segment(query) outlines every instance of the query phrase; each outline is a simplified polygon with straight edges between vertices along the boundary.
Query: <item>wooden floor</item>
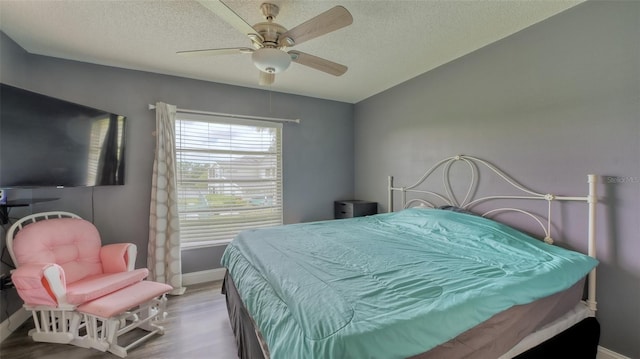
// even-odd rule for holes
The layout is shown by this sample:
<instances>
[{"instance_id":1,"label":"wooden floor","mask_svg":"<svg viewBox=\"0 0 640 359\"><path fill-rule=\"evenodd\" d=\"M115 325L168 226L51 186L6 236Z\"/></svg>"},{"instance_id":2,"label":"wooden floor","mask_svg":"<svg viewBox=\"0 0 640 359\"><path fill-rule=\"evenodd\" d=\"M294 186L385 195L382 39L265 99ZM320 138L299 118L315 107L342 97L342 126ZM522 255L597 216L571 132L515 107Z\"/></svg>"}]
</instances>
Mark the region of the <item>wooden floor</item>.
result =
<instances>
[{"instance_id":1,"label":"wooden floor","mask_svg":"<svg viewBox=\"0 0 640 359\"><path fill-rule=\"evenodd\" d=\"M234 337L229 324L224 296L220 292L221 282L213 282L188 287L186 293L181 296L169 296L167 308L168 315L163 324L166 333L161 336L155 336L140 346L130 350L127 357L133 359L163 358L192 359L204 358L217 359L237 359L237 354ZM29 320L0 344L0 359L79 359L110 358L117 359L118 357L110 353L105 353L92 349L85 349L70 345L33 342L27 333L33 326L33 322Z\"/></svg>"}]
</instances>

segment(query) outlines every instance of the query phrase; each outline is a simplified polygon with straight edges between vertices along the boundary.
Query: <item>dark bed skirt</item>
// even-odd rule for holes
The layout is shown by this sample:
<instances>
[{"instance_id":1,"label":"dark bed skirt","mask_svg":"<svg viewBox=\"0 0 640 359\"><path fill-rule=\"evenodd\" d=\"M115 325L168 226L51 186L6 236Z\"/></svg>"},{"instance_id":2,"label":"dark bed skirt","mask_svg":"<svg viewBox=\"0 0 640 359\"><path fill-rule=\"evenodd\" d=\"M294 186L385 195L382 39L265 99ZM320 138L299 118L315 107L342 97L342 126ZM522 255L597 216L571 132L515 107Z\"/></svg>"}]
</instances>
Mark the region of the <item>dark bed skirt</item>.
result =
<instances>
[{"instance_id":1,"label":"dark bed skirt","mask_svg":"<svg viewBox=\"0 0 640 359\"><path fill-rule=\"evenodd\" d=\"M225 294L227 307L231 326L235 337L238 350L238 358L243 359L265 359L260 346L260 342L254 329L253 322L240 297L234 283L227 273L225 276L222 287L222 293Z\"/></svg>"},{"instance_id":2,"label":"dark bed skirt","mask_svg":"<svg viewBox=\"0 0 640 359\"><path fill-rule=\"evenodd\" d=\"M585 359L596 359L600 333L600 326L595 317L587 318L547 341L519 355L513 359L562 359L566 358ZM254 329L253 322L241 299L233 281L226 273L221 291L225 295L231 326L233 330L238 350L238 358L243 359L265 359L260 345L260 341Z\"/></svg>"}]
</instances>

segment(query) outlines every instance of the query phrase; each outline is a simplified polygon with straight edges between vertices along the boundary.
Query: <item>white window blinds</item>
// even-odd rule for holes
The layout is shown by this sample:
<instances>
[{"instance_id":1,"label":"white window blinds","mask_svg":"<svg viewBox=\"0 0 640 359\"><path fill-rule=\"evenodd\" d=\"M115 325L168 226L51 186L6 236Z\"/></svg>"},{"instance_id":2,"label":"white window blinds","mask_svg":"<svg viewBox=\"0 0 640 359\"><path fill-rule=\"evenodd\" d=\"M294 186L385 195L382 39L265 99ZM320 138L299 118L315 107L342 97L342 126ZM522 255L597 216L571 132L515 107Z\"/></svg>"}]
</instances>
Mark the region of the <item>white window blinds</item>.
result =
<instances>
[{"instance_id":1,"label":"white window blinds","mask_svg":"<svg viewBox=\"0 0 640 359\"><path fill-rule=\"evenodd\" d=\"M282 124L263 121L244 120L215 116L178 113L176 117L176 148L179 216L182 247L205 246L227 243L239 232L246 229L278 225L282 224Z\"/></svg>"}]
</instances>

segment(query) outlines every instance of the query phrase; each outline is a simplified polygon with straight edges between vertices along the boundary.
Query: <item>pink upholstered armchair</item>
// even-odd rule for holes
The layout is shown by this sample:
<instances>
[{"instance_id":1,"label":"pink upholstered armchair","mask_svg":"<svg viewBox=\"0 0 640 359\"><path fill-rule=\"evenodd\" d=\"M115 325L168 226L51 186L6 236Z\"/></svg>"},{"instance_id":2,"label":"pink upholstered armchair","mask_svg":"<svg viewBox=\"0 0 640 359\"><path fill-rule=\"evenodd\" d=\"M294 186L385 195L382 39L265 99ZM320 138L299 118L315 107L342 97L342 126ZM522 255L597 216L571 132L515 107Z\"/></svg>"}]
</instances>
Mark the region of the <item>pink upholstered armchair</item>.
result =
<instances>
[{"instance_id":1,"label":"pink upholstered armchair","mask_svg":"<svg viewBox=\"0 0 640 359\"><path fill-rule=\"evenodd\" d=\"M165 284L143 281L148 275L147 268L135 269L136 246L129 243L102 245L99 233L94 225L74 214L66 212L48 212L28 216L13 224L7 234L7 247L16 268L12 273L12 280L20 296L24 300L26 309L32 311L36 327L30 334L35 341L76 344L85 347L92 347L103 351L107 350L124 357L130 347L119 345L118 340L124 326L131 327L125 333L138 326L151 332L148 336L162 332L163 328L152 323L164 315L165 294L173 288Z\"/></svg>"}]
</instances>

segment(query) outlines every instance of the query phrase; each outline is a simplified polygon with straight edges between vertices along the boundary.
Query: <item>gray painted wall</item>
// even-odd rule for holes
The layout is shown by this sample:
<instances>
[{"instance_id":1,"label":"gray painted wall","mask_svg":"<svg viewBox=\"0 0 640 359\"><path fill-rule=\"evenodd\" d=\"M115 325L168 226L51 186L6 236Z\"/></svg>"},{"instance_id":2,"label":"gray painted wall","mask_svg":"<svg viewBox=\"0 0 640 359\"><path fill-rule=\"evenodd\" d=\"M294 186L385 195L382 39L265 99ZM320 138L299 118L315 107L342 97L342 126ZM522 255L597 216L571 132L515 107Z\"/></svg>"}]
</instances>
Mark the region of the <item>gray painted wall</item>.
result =
<instances>
[{"instance_id":1,"label":"gray painted wall","mask_svg":"<svg viewBox=\"0 0 640 359\"><path fill-rule=\"evenodd\" d=\"M590 1L357 104L355 111L355 163L356 197L385 203L387 175L395 175L397 186L413 184L430 165L443 158L458 154L474 155L492 161L529 186L547 193L586 195L586 173L602 175L599 189L605 197L599 207L599 228L598 317L602 327L601 345L632 358L640 358L638 331L640 327L640 200L640 2L600 2ZM560 229L556 237L562 246L585 250L586 213L583 207L573 204L559 207Z\"/></svg>"},{"instance_id":2,"label":"gray painted wall","mask_svg":"<svg viewBox=\"0 0 640 359\"><path fill-rule=\"evenodd\" d=\"M599 237L598 316L603 328L601 345L631 357L640 357L637 330L640 326L640 243L639 239L640 159L640 52L639 2L588 2L356 105L354 114L352 105L273 93L274 116L304 118L301 125L285 126L285 221L289 223L331 218L331 200L351 197L355 167L355 196L380 202L385 211L386 175L395 174L398 185L412 182L430 164L448 155L466 153L491 160L531 187L552 193L581 195L586 192L585 175L592 172L603 176L599 188L605 197L599 207ZM1 81L129 115L127 186L110 188L25 191L24 196L61 196L61 201L35 206L35 211L59 208L74 211L91 218L93 196L93 217L108 243L133 239L146 251L149 180L153 142L153 113L146 110L146 104L164 100L186 108L263 115L268 93L262 91L28 55L2 33L0 37L0 71ZM584 246L584 211L575 204L561 207L560 244L582 250ZM221 250L193 252L183 265L186 272L209 269L209 261L216 263ZM353 138L355 142L355 160L351 159ZM618 176L622 181L609 181L609 176Z\"/></svg>"},{"instance_id":3,"label":"gray painted wall","mask_svg":"<svg viewBox=\"0 0 640 359\"><path fill-rule=\"evenodd\" d=\"M283 176L284 222L289 223L329 219L333 218L333 201L352 197L354 191L353 176L353 105L345 103L213 83L182 78L102 66L28 54L3 33L0 33L0 80L8 84L127 116L126 182L124 186L84 188L9 190L9 199L24 198L60 197L57 201L36 204L31 208L14 208L11 213L12 217L19 217L30 213L51 210L67 210L93 220L101 233L104 243L131 242L137 244L139 252L137 266L146 267L149 207L154 146L155 112L147 110L147 105L162 101L184 108L227 113L302 119L301 124L285 124L283 132ZM220 267L219 262L224 246L185 251L183 257L183 272L187 273ZM21 305L12 290L8 301L10 315ZM0 309L0 320L5 319L5 300ZM4 265L0 273L7 273L8 269Z\"/></svg>"}]
</instances>

